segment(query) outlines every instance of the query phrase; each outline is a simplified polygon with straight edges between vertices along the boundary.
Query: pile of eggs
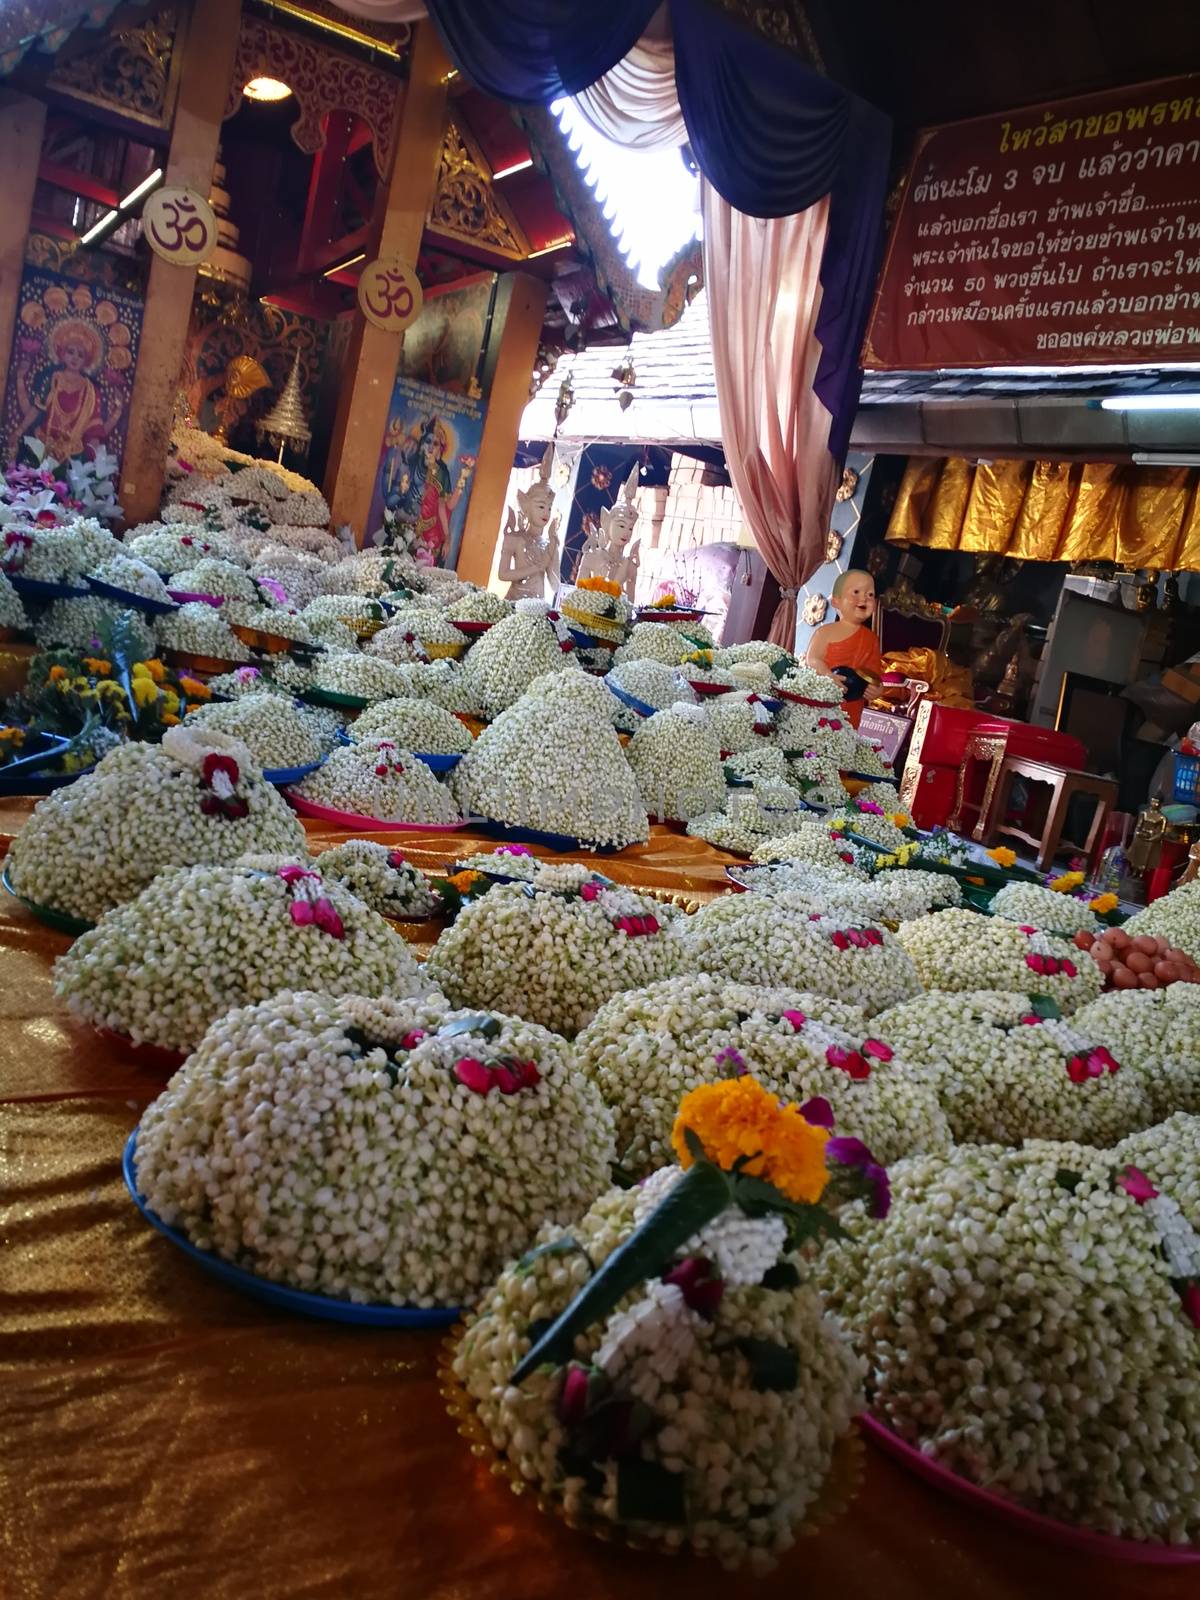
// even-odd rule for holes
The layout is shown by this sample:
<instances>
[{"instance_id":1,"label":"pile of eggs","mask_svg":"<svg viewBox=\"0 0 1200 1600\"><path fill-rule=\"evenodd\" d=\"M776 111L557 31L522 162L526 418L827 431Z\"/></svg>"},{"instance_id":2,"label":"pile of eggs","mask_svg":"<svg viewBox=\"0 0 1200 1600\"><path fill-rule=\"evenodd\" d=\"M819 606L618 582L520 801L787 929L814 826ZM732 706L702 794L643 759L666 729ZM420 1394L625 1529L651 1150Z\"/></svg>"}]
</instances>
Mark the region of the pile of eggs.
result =
<instances>
[{"instance_id":1,"label":"pile of eggs","mask_svg":"<svg viewBox=\"0 0 1200 1600\"><path fill-rule=\"evenodd\" d=\"M1200 983L1200 969L1189 956L1163 939L1144 934L1132 937L1119 928L1098 935L1082 930L1074 935L1076 947L1090 952L1105 978L1106 987L1120 989L1157 989L1175 982Z\"/></svg>"}]
</instances>

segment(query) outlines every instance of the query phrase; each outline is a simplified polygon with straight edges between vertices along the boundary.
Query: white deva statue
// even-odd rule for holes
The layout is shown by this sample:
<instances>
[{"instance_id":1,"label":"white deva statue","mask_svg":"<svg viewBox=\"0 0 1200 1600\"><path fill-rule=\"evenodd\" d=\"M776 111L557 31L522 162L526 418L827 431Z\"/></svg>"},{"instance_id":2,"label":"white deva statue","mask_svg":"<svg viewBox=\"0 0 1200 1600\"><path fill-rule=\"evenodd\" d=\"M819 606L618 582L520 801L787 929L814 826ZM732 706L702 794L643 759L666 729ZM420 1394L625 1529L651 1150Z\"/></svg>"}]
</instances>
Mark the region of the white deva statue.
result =
<instances>
[{"instance_id":1,"label":"white deva statue","mask_svg":"<svg viewBox=\"0 0 1200 1600\"><path fill-rule=\"evenodd\" d=\"M601 577L617 583L627 599L633 599L640 558L640 541L634 538L639 513L634 497L638 484L638 468L635 464L622 487L620 496L612 508L600 510L599 526L589 534L581 555L575 582L588 577Z\"/></svg>"},{"instance_id":2,"label":"white deva statue","mask_svg":"<svg viewBox=\"0 0 1200 1600\"><path fill-rule=\"evenodd\" d=\"M555 446L549 444L540 465L538 479L526 490L516 491L517 511L510 506L504 528L498 578L509 583L508 600L535 599L543 602L547 597L547 584L552 595L557 586L559 558L558 517L553 514L554 492L550 484Z\"/></svg>"}]
</instances>

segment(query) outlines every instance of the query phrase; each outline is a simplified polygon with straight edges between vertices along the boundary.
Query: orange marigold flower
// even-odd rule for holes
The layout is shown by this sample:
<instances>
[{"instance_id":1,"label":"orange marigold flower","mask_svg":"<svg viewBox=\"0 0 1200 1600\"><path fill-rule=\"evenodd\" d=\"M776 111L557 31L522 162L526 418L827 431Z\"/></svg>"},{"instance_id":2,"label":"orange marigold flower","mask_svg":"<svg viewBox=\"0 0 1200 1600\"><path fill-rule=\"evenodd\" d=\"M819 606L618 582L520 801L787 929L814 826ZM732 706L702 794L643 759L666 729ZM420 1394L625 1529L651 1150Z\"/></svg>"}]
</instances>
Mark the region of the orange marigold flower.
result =
<instances>
[{"instance_id":1,"label":"orange marigold flower","mask_svg":"<svg viewBox=\"0 0 1200 1600\"><path fill-rule=\"evenodd\" d=\"M482 873L471 870L463 870L448 877L446 881L462 894L468 893L483 877Z\"/></svg>"},{"instance_id":2,"label":"orange marigold flower","mask_svg":"<svg viewBox=\"0 0 1200 1600\"><path fill-rule=\"evenodd\" d=\"M157 683L162 683L166 676L166 668L162 661L156 658L150 658L136 665L144 667L149 676Z\"/></svg>"},{"instance_id":3,"label":"orange marigold flower","mask_svg":"<svg viewBox=\"0 0 1200 1600\"><path fill-rule=\"evenodd\" d=\"M24 741L24 732L21 728L14 726L0 727L0 742L11 742L20 746Z\"/></svg>"},{"instance_id":4,"label":"orange marigold flower","mask_svg":"<svg viewBox=\"0 0 1200 1600\"><path fill-rule=\"evenodd\" d=\"M165 726L174 726L180 724L180 718L174 713L163 711L160 719Z\"/></svg>"},{"instance_id":5,"label":"orange marigold flower","mask_svg":"<svg viewBox=\"0 0 1200 1600\"><path fill-rule=\"evenodd\" d=\"M103 658L83 657L83 664L94 676L107 676L111 671L111 663Z\"/></svg>"},{"instance_id":6,"label":"orange marigold flower","mask_svg":"<svg viewBox=\"0 0 1200 1600\"><path fill-rule=\"evenodd\" d=\"M603 593L613 597L621 595L621 587L617 582L597 576L583 578L577 583L576 587L585 590Z\"/></svg>"},{"instance_id":7,"label":"orange marigold flower","mask_svg":"<svg viewBox=\"0 0 1200 1600\"><path fill-rule=\"evenodd\" d=\"M69 678L70 674L66 668L60 665L50 667L48 677L51 682L58 683L66 682Z\"/></svg>"},{"instance_id":8,"label":"orange marigold flower","mask_svg":"<svg viewBox=\"0 0 1200 1600\"><path fill-rule=\"evenodd\" d=\"M178 679L179 686L189 698L199 700L206 700L211 698L211 691L207 684L186 674L181 674Z\"/></svg>"},{"instance_id":9,"label":"orange marigold flower","mask_svg":"<svg viewBox=\"0 0 1200 1600\"><path fill-rule=\"evenodd\" d=\"M1065 873L1050 881L1048 886L1051 890L1062 893L1069 893L1079 886L1084 880L1084 873L1076 871Z\"/></svg>"},{"instance_id":10,"label":"orange marigold flower","mask_svg":"<svg viewBox=\"0 0 1200 1600\"><path fill-rule=\"evenodd\" d=\"M987 851L988 856L999 866L1003 868L1008 868L1014 865L1017 859L1015 851L1006 847L1000 846Z\"/></svg>"},{"instance_id":11,"label":"orange marigold flower","mask_svg":"<svg viewBox=\"0 0 1200 1600\"><path fill-rule=\"evenodd\" d=\"M1101 894L1090 901L1089 906L1092 911L1102 915L1110 912L1116 909L1119 903L1118 896L1110 891Z\"/></svg>"},{"instance_id":12,"label":"orange marigold flower","mask_svg":"<svg viewBox=\"0 0 1200 1600\"><path fill-rule=\"evenodd\" d=\"M741 1170L771 1183L793 1201L816 1202L821 1198L828 1176L824 1153L828 1132L809 1123L796 1106L784 1105L752 1077L746 1076L699 1086L684 1097L674 1125L672 1143L684 1169L693 1163L684 1132L690 1130L698 1137L708 1158L724 1170L731 1170L740 1157L750 1157Z\"/></svg>"}]
</instances>

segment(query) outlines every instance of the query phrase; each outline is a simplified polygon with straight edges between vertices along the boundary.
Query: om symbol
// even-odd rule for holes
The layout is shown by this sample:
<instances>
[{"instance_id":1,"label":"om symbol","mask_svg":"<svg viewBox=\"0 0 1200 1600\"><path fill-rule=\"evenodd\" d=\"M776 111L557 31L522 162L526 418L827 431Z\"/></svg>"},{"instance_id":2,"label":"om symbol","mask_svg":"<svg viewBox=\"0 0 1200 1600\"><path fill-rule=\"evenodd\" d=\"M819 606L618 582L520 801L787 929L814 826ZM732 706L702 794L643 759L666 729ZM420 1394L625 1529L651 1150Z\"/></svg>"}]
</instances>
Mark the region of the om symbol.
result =
<instances>
[{"instance_id":1,"label":"om symbol","mask_svg":"<svg viewBox=\"0 0 1200 1600\"><path fill-rule=\"evenodd\" d=\"M143 213L143 231L152 249L162 258L176 264L195 266L206 260L217 243L217 231L215 218L207 201L193 191L184 188L170 187L157 190L146 203Z\"/></svg>"},{"instance_id":2,"label":"om symbol","mask_svg":"<svg viewBox=\"0 0 1200 1600\"><path fill-rule=\"evenodd\" d=\"M421 285L412 266L398 258L373 260L363 271L358 282L357 297L359 306L368 321L384 331L399 332L408 327L420 313L423 301Z\"/></svg>"}]
</instances>

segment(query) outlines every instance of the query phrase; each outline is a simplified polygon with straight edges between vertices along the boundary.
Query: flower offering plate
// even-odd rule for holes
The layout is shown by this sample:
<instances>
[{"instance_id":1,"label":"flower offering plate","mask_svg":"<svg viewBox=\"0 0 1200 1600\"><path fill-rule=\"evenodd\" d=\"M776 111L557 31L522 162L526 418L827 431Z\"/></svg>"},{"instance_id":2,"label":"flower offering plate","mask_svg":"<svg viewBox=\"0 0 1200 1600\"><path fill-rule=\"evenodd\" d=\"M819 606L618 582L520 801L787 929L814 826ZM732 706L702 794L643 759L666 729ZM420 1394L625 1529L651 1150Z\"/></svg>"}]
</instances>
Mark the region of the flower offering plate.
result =
<instances>
[{"instance_id":1,"label":"flower offering plate","mask_svg":"<svg viewBox=\"0 0 1200 1600\"><path fill-rule=\"evenodd\" d=\"M575 837L511 825L487 819L475 819L472 824L473 830L487 837L527 844L538 845L557 852L591 851L597 854L616 854L618 846L593 846Z\"/></svg>"},{"instance_id":2,"label":"flower offering plate","mask_svg":"<svg viewBox=\"0 0 1200 1600\"><path fill-rule=\"evenodd\" d=\"M302 691L300 698L312 704L341 709L362 711L372 702L366 697L344 694L315 687L311 687Z\"/></svg>"},{"instance_id":3,"label":"flower offering plate","mask_svg":"<svg viewBox=\"0 0 1200 1600\"><path fill-rule=\"evenodd\" d=\"M462 758L462 753L443 754L415 751L412 753L432 771L439 773L451 771L458 765Z\"/></svg>"},{"instance_id":4,"label":"flower offering plate","mask_svg":"<svg viewBox=\"0 0 1200 1600\"><path fill-rule=\"evenodd\" d=\"M313 802L287 788L281 791L285 799L299 814L352 829L380 832L451 833L467 828L467 818L448 824L438 824L378 819L342 811Z\"/></svg>"},{"instance_id":5,"label":"flower offering plate","mask_svg":"<svg viewBox=\"0 0 1200 1600\"><path fill-rule=\"evenodd\" d=\"M378 1328L444 1328L456 1322L461 1314L460 1308L423 1308L357 1303L295 1289L256 1275L194 1245L181 1231L166 1224L152 1211L138 1192L136 1169L136 1128L125 1144L121 1170L130 1196L145 1221L211 1276L238 1291L283 1310L315 1318Z\"/></svg>"},{"instance_id":6,"label":"flower offering plate","mask_svg":"<svg viewBox=\"0 0 1200 1600\"><path fill-rule=\"evenodd\" d=\"M490 630L495 625L491 622L482 620L464 620L450 619L458 630L469 637L478 637Z\"/></svg>"},{"instance_id":7,"label":"flower offering plate","mask_svg":"<svg viewBox=\"0 0 1200 1600\"><path fill-rule=\"evenodd\" d=\"M716 696L732 692L734 685L720 684L704 680L687 680L693 691L701 696Z\"/></svg>"},{"instance_id":8,"label":"flower offering plate","mask_svg":"<svg viewBox=\"0 0 1200 1600\"><path fill-rule=\"evenodd\" d=\"M168 649L163 651L164 658L173 666L201 674L218 675L232 671L244 663L199 653Z\"/></svg>"},{"instance_id":9,"label":"flower offering plate","mask_svg":"<svg viewBox=\"0 0 1200 1600\"><path fill-rule=\"evenodd\" d=\"M263 769L263 776L270 783L277 786L283 786L298 782L322 766L327 757L323 756L316 761L288 768L270 769Z\"/></svg>"},{"instance_id":10,"label":"flower offering plate","mask_svg":"<svg viewBox=\"0 0 1200 1600\"><path fill-rule=\"evenodd\" d=\"M7 574L14 589L23 598L44 601L59 599L86 597L90 591L85 585L69 583L65 581L39 580L23 576L17 572Z\"/></svg>"},{"instance_id":11,"label":"flower offering plate","mask_svg":"<svg viewBox=\"0 0 1200 1600\"><path fill-rule=\"evenodd\" d=\"M12 886L6 866L0 874L0 882L7 893L22 904L35 919L56 931L68 934L74 937L88 931L95 926L92 922L35 902L20 894Z\"/></svg>"},{"instance_id":12,"label":"flower offering plate","mask_svg":"<svg viewBox=\"0 0 1200 1600\"><path fill-rule=\"evenodd\" d=\"M1030 1510L978 1486L907 1443L874 1417L863 1415L858 1418L860 1427L870 1442L942 1492L1008 1522L1016 1535L1031 1535L1080 1553L1103 1559L1143 1565L1183 1565L1200 1563L1200 1550L1192 1546L1158 1545L1101 1534L1071 1525Z\"/></svg>"}]
</instances>

